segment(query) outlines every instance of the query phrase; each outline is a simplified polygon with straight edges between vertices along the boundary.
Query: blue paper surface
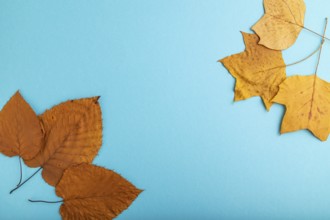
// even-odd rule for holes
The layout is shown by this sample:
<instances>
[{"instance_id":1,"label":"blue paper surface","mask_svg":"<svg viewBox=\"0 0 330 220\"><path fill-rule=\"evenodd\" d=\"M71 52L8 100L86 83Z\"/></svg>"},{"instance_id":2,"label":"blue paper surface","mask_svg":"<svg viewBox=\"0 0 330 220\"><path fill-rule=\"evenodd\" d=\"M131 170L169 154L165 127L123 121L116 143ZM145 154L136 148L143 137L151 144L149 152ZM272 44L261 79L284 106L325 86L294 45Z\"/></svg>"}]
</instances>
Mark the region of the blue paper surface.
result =
<instances>
[{"instance_id":1,"label":"blue paper surface","mask_svg":"<svg viewBox=\"0 0 330 220\"><path fill-rule=\"evenodd\" d=\"M97 1L77 0L24 0L0 0L0 107L19 89L38 114L55 104L69 99L101 95L100 103L103 111L104 143L94 163L117 171L144 191L132 205L119 219L330 219L330 142L321 142L305 130L279 136L279 130L284 108L275 104L268 113L258 97L233 104L234 79L217 60L226 56L243 51L244 47L240 31L251 32L250 28L263 14L262 0L158 0L101 0ZM10 158L0 155L0 219L61 219L58 211L60 204L43 204L29 203L26 199L58 200L52 187L46 184L40 174L10 196L9 192L19 180L19 166L17 158ZM285 62L290 63L306 56L319 46L320 38L303 29L294 46L284 52ZM330 2L325 0L307 1L305 26L322 34L325 17L330 15ZM319 77L330 81L330 43L325 42L319 69ZM317 56L305 62L287 69L287 75L314 73ZM24 178L34 171L24 167Z\"/></svg>"}]
</instances>

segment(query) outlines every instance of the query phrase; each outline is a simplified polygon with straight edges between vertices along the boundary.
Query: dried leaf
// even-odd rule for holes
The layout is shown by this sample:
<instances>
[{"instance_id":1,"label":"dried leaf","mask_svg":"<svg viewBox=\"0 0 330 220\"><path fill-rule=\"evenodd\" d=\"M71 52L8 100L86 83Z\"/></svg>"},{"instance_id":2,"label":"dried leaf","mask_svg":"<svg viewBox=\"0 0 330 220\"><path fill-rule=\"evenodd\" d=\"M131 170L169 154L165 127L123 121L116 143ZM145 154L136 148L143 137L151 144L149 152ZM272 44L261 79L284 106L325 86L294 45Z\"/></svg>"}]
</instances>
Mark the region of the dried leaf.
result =
<instances>
[{"instance_id":1,"label":"dried leaf","mask_svg":"<svg viewBox=\"0 0 330 220\"><path fill-rule=\"evenodd\" d=\"M84 162L91 163L98 152L102 144L102 124L101 111L97 96L92 98L88 98L68 101L60 104L48 110L39 117L44 127L46 144L40 153L36 157L29 161L26 161L27 165L31 167L43 166L42 175L46 182L54 186L58 183L65 169L72 165Z\"/></svg>"},{"instance_id":2,"label":"dried leaf","mask_svg":"<svg viewBox=\"0 0 330 220\"><path fill-rule=\"evenodd\" d=\"M29 105L23 98L19 92L16 92L7 103L3 108L0 114L0 152L10 157L15 156L19 156L26 160L33 158L40 150L43 143L43 136L39 120L32 108Z\"/></svg>"},{"instance_id":3,"label":"dried leaf","mask_svg":"<svg viewBox=\"0 0 330 220\"><path fill-rule=\"evenodd\" d=\"M281 129L281 133L291 132L303 129L308 129L318 138L323 141L327 140L330 130L330 84L314 75L308 76L295 76L287 78L280 86L280 89L273 101L282 104L286 106L286 112L283 119Z\"/></svg>"},{"instance_id":4,"label":"dried leaf","mask_svg":"<svg viewBox=\"0 0 330 220\"><path fill-rule=\"evenodd\" d=\"M82 164L80 165L68 168L64 173L62 178L56 187L56 194L63 198L64 202L60 209L60 214L64 220L68 219L113 219L123 211L129 207L129 206L141 192L140 190L118 174L110 170L90 164Z\"/></svg>"},{"instance_id":5,"label":"dried leaf","mask_svg":"<svg viewBox=\"0 0 330 220\"><path fill-rule=\"evenodd\" d=\"M304 25L304 17L306 8L303 0L264 0L265 15L251 28L256 32L260 38L259 44L261 44L271 49L279 50L283 50L289 48L296 40L298 36Z\"/></svg>"},{"instance_id":6,"label":"dried leaf","mask_svg":"<svg viewBox=\"0 0 330 220\"><path fill-rule=\"evenodd\" d=\"M258 45L258 36L254 34L250 34L242 32L242 33L246 48L244 52L237 54L235 54L220 60L236 80L235 91L235 101L243 100L255 96L260 96L264 103L268 111L272 104L271 102L272 98L278 93L278 85L286 78L285 65L281 52L269 49L261 45Z\"/></svg>"}]
</instances>

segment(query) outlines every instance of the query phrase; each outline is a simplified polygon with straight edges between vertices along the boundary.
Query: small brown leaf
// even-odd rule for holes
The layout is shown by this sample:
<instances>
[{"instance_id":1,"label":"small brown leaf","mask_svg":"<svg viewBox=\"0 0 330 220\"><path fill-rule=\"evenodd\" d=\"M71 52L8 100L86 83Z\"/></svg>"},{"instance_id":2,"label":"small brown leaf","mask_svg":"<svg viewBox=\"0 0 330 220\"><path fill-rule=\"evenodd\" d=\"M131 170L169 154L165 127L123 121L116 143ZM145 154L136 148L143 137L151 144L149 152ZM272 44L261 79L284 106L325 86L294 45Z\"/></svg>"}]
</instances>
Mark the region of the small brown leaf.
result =
<instances>
[{"instance_id":1,"label":"small brown leaf","mask_svg":"<svg viewBox=\"0 0 330 220\"><path fill-rule=\"evenodd\" d=\"M72 165L84 162L91 163L98 152L102 144L102 119L100 106L98 102L99 97L88 98L68 101L60 104L43 113L40 117L45 133L45 139L46 143L43 149L36 157L31 160L26 162L28 166L33 167L43 166L42 175L46 182L54 186L58 183L65 169Z\"/></svg>"},{"instance_id":2,"label":"small brown leaf","mask_svg":"<svg viewBox=\"0 0 330 220\"><path fill-rule=\"evenodd\" d=\"M63 198L64 203L61 205L60 212L61 215L64 220L79 219L113 219L123 211L128 208L131 204L141 192L140 190L118 174L110 170L90 164L82 164L68 168L64 173L62 178L56 187L56 194Z\"/></svg>"},{"instance_id":3,"label":"small brown leaf","mask_svg":"<svg viewBox=\"0 0 330 220\"><path fill-rule=\"evenodd\" d=\"M246 48L244 52L232 55L222 59L220 61L228 70L236 80L234 101L237 101L246 99L255 96L260 96L262 99L267 110L269 110L272 104L271 99L278 93L278 85L286 78L285 65L281 52L269 49L263 46L258 44L259 37L255 34L250 34L242 32Z\"/></svg>"},{"instance_id":4,"label":"small brown leaf","mask_svg":"<svg viewBox=\"0 0 330 220\"><path fill-rule=\"evenodd\" d=\"M29 105L23 98L19 92L16 92L7 103L3 108L0 113L0 152L10 157L15 156L19 156L26 160L33 158L40 150L42 146L43 142L43 136L39 120L32 108Z\"/></svg>"},{"instance_id":5,"label":"small brown leaf","mask_svg":"<svg viewBox=\"0 0 330 220\"><path fill-rule=\"evenodd\" d=\"M280 50L286 49L292 45L296 40L298 36L304 25L304 17L306 8L303 0L264 0L265 15L251 28L256 32L260 38L259 44L261 44L271 49Z\"/></svg>"}]
</instances>

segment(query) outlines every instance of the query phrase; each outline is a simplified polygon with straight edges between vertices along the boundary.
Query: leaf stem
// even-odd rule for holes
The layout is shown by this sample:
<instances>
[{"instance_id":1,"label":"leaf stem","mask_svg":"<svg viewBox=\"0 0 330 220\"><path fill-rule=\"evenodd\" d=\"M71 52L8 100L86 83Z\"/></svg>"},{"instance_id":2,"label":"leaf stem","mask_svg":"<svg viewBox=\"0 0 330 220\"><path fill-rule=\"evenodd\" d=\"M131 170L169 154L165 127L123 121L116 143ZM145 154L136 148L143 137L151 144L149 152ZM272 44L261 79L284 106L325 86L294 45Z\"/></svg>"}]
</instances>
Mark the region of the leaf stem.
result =
<instances>
[{"instance_id":1,"label":"leaf stem","mask_svg":"<svg viewBox=\"0 0 330 220\"><path fill-rule=\"evenodd\" d=\"M295 25L312 33L318 36L322 37L322 39L325 39L330 41L330 39L324 36L323 36L315 31L311 30L313 29L308 28L303 25L297 24L296 22L292 22L281 18L273 15L268 14L271 16L276 19L286 22L290 24Z\"/></svg>"},{"instance_id":2,"label":"leaf stem","mask_svg":"<svg viewBox=\"0 0 330 220\"><path fill-rule=\"evenodd\" d=\"M328 20L328 18L325 19L325 24L324 31L322 37L322 39L320 47L320 51L318 55L318 58L316 67L315 71L315 75L317 75L317 73L319 65L321 55L322 51L322 49L325 37L324 37L326 32Z\"/></svg>"},{"instance_id":3,"label":"leaf stem","mask_svg":"<svg viewBox=\"0 0 330 220\"><path fill-rule=\"evenodd\" d=\"M264 70L258 72L260 72L267 71L275 69L287 67L295 65L300 63L308 59L318 52L319 51L320 51L316 71L317 73L317 70L319 63L321 52L325 39L328 39L325 36L326 27L327 27L328 18L326 18L326 22L323 35L321 35L317 34L323 38L322 39L320 46L319 46L310 54L304 58L303 58L300 60L296 61L292 63L281 66L279 66ZM314 33L318 34L316 32ZM330 40L329 38L328 40Z\"/></svg>"},{"instance_id":4,"label":"leaf stem","mask_svg":"<svg viewBox=\"0 0 330 220\"><path fill-rule=\"evenodd\" d=\"M28 199L29 202L40 203L59 203L64 202L64 200L54 201L50 201L38 200L34 200Z\"/></svg>"},{"instance_id":5,"label":"leaf stem","mask_svg":"<svg viewBox=\"0 0 330 220\"><path fill-rule=\"evenodd\" d=\"M18 156L20 169L20 179L17 185L15 186L19 186L21 184L22 178L22 165L21 158L22 157Z\"/></svg>"},{"instance_id":6,"label":"leaf stem","mask_svg":"<svg viewBox=\"0 0 330 220\"><path fill-rule=\"evenodd\" d=\"M322 39L325 39L330 41L330 39L324 36L323 36L320 34L304 26L301 26L302 28L318 36L322 37Z\"/></svg>"},{"instance_id":7,"label":"leaf stem","mask_svg":"<svg viewBox=\"0 0 330 220\"><path fill-rule=\"evenodd\" d=\"M295 65L300 63L308 59L318 52L321 48L321 45L310 54L306 57L302 59L292 63L288 64L282 67L287 67ZM323 41L322 44L324 43Z\"/></svg>"},{"instance_id":8,"label":"leaf stem","mask_svg":"<svg viewBox=\"0 0 330 220\"><path fill-rule=\"evenodd\" d=\"M28 178L20 184L15 187L15 188L10 191L10 195L11 194L18 189L28 181L39 172L39 171L43 168L41 167Z\"/></svg>"},{"instance_id":9,"label":"leaf stem","mask_svg":"<svg viewBox=\"0 0 330 220\"><path fill-rule=\"evenodd\" d=\"M321 42L322 44L315 49L312 53L305 57L299 60L292 63L280 66L273 67L265 70L257 71L260 72L268 71L280 68L283 68L295 65L300 63L308 59L318 52L321 48L321 46L324 42L325 41Z\"/></svg>"}]
</instances>

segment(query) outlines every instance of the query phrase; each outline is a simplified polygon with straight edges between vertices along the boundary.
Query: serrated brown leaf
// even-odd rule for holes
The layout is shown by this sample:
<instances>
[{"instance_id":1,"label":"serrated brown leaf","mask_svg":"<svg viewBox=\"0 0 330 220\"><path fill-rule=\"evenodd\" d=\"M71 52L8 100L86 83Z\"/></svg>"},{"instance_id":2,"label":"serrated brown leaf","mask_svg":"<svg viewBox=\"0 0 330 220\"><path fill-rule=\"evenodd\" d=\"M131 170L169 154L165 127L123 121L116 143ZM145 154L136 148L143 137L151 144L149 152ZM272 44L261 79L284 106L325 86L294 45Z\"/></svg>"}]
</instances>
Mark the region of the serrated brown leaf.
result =
<instances>
[{"instance_id":1,"label":"serrated brown leaf","mask_svg":"<svg viewBox=\"0 0 330 220\"><path fill-rule=\"evenodd\" d=\"M47 183L54 186L58 183L65 169L72 165L84 162L91 163L98 152L102 144L102 119L100 106L98 102L98 97L89 98L74 100L70 100L60 104L43 113L40 117L45 133L45 146L37 156L31 160L25 162L29 167L35 167L42 166L43 170L42 175Z\"/></svg>"},{"instance_id":2,"label":"serrated brown leaf","mask_svg":"<svg viewBox=\"0 0 330 220\"><path fill-rule=\"evenodd\" d=\"M306 8L303 0L264 0L265 15L251 28L256 32L260 38L259 44L261 44L271 49L279 50L283 50L289 48L293 44L294 44L298 36L304 25L304 17Z\"/></svg>"},{"instance_id":3,"label":"serrated brown leaf","mask_svg":"<svg viewBox=\"0 0 330 220\"><path fill-rule=\"evenodd\" d=\"M33 110L30 106L24 99L19 92L16 92L6 104L3 108L0 113L0 152L10 157L15 156L21 156L24 160L28 160L36 156L36 155L40 150L42 146L43 142L43 136L39 120L37 116Z\"/></svg>"},{"instance_id":4,"label":"serrated brown leaf","mask_svg":"<svg viewBox=\"0 0 330 220\"><path fill-rule=\"evenodd\" d=\"M64 203L60 206L60 214L64 220L79 219L113 219L123 211L128 208L131 204L142 191L136 188L136 187L121 176L113 171L104 168L89 164L81 164L69 168L65 171L62 178L56 187L56 194L63 198Z\"/></svg>"},{"instance_id":5,"label":"serrated brown leaf","mask_svg":"<svg viewBox=\"0 0 330 220\"><path fill-rule=\"evenodd\" d=\"M278 93L278 85L286 78L285 65L281 52L269 49L263 46L258 44L259 37L255 34L250 34L242 32L243 37L246 48L244 52L232 55L222 59L220 61L228 70L236 80L234 101L237 101L246 99L255 96L261 96L267 110L269 110L272 104L271 100Z\"/></svg>"},{"instance_id":6,"label":"serrated brown leaf","mask_svg":"<svg viewBox=\"0 0 330 220\"><path fill-rule=\"evenodd\" d=\"M330 83L327 82L319 78L315 75L308 76L293 76L288 78L280 85L280 89L273 101L282 104L286 106L286 110L281 127L281 133L291 132L304 129L308 129L318 138L323 141L327 140L330 130Z\"/></svg>"}]
</instances>

